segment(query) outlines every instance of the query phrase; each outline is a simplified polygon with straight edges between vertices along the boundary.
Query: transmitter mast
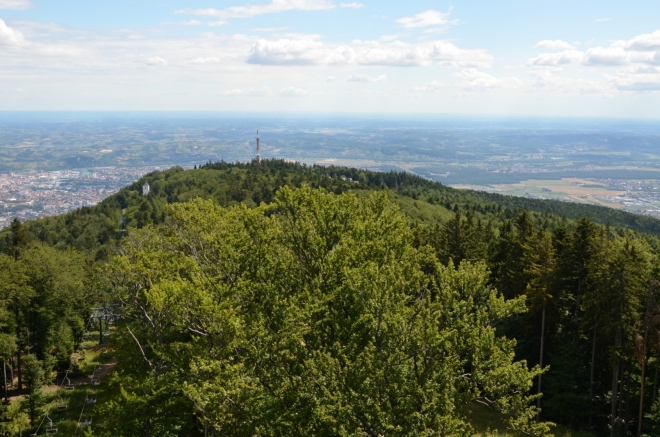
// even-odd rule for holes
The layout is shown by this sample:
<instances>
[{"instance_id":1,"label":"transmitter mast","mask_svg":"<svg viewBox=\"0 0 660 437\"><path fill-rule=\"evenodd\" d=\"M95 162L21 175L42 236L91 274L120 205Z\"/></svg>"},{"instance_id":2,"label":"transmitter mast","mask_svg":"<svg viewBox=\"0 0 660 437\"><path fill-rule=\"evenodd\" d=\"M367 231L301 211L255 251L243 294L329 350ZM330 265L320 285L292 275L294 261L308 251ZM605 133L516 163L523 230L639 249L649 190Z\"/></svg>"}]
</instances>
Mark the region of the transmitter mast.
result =
<instances>
[{"instance_id":1,"label":"transmitter mast","mask_svg":"<svg viewBox=\"0 0 660 437\"><path fill-rule=\"evenodd\" d=\"M259 163L260 165L260 143L259 132L257 129L256 146L256 154L253 160L253 163L258 165Z\"/></svg>"}]
</instances>

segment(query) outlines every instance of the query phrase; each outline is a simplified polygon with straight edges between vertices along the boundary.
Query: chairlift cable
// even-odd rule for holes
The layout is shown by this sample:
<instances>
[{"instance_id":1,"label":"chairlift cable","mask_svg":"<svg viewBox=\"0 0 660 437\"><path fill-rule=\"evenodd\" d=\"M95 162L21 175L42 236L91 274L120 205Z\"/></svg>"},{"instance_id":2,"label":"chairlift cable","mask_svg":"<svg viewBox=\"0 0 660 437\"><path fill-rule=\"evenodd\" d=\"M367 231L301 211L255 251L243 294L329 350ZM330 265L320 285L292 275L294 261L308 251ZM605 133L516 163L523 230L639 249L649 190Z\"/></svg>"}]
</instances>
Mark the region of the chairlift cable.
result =
<instances>
[{"instance_id":1,"label":"chairlift cable","mask_svg":"<svg viewBox=\"0 0 660 437\"><path fill-rule=\"evenodd\" d=\"M33 435L37 435L45 419L48 415L48 411L47 411L42 418L42 419L37 429Z\"/></svg>"},{"instance_id":2,"label":"chairlift cable","mask_svg":"<svg viewBox=\"0 0 660 437\"><path fill-rule=\"evenodd\" d=\"M94 318L100 318L95 309L95 313L90 317L82 337L80 344L75 352L77 352L83 349L82 343L83 344L85 336L90 333L90 326ZM81 426L82 420L89 395L88 394L83 404L74 436L78 434L78 431ZM52 426L53 422L49 415L50 409L48 409L43 416L36 431L32 435L36 436L40 430L46 418L48 418ZM64 381L69 380L70 385L70 379L68 379L68 375L72 369L73 365L71 361L69 367L65 373L64 377L58 388L58 392L64 385ZM106 307L103 307L103 313L107 319L107 314L105 313ZM99 366L95 366L95 368L92 377L96 374L96 371ZM61 395L57 397L62 401Z\"/></svg>"}]
</instances>

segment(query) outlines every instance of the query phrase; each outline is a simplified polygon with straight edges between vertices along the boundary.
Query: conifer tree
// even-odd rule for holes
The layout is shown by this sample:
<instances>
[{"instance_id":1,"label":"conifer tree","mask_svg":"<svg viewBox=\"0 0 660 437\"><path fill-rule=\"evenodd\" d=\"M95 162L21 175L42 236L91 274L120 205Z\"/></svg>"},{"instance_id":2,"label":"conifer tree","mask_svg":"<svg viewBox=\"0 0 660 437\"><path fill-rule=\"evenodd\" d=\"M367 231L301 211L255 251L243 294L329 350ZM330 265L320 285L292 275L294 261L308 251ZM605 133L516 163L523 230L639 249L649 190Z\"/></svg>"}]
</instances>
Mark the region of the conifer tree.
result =
<instances>
[{"instance_id":1,"label":"conifer tree","mask_svg":"<svg viewBox=\"0 0 660 437\"><path fill-rule=\"evenodd\" d=\"M24 361L25 367L25 383L27 390L27 394L26 398L31 425L34 426L36 418L40 415L39 410L43 401L43 395L42 388L44 381L44 371L41 364L34 354L25 355Z\"/></svg>"},{"instance_id":2,"label":"conifer tree","mask_svg":"<svg viewBox=\"0 0 660 437\"><path fill-rule=\"evenodd\" d=\"M594 294L592 307L601 309L605 312L600 318L603 322L602 329L605 335L609 336L612 346L611 350L612 364L612 388L610 418L610 436L614 437L619 422L617 410L617 404L619 397L621 362L624 355L624 343L630 344L634 337L635 324L641 318L639 313L646 290L646 280L648 269L648 260L644 258L643 252L632 242L625 240L616 244L595 273L596 288L600 291Z\"/></svg>"},{"instance_id":3,"label":"conifer tree","mask_svg":"<svg viewBox=\"0 0 660 437\"><path fill-rule=\"evenodd\" d=\"M547 232L542 232L532 246L529 256L530 260L527 272L530 278L527 288L528 301L533 310L540 311L541 315L540 332L540 349L539 366L543 369L544 361L544 353L546 326L546 310L553 297L552 292L555 280L555 257L553 244L551 235ZM542 374L538 375L537 393L542 393ZM536 405L540 410L541 404L541 398L539 397Z\"/></svg>"}]
</instances>

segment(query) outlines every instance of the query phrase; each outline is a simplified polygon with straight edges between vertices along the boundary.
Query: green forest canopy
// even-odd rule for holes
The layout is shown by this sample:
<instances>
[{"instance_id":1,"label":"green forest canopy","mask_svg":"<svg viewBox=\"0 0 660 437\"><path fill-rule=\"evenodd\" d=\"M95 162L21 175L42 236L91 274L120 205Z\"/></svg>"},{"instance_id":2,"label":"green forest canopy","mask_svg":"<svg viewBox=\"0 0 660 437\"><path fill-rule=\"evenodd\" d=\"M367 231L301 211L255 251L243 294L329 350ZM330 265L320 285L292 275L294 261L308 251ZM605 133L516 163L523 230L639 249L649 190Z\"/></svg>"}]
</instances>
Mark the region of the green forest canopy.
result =
<instances>
[{"instance_id":1,"label":"green forest canopy","mask_svg":"<svg viewBox=\"0 0 660 437\"><path fill-rule=\"evenodd\" d=\"M657 393L659 310L656 299L658 220L600 207L455 190L405 173L379 173L334 167L311 167L266 160L262 165L217 163L187 171L177 168L151 174L94 207L25 224L23 238L11 229L0 238L10 276L5 280L5 335L11 336L5 359L32 353L50 370L65 367L66 354L79 332L85 309L105 298L122 301L125 317L116 335L118 366L112 381L116 396L97 408L108 417L122 417L122 428L98 421L95 435L187 435L199 435L204 423L228 435L470 434L470 406L480 402L499 412L509 427L544 435L547 420L600 435L636 432L641 400L644 432L660 427ZM85 284L57 304L71 309L70 316L39 328L41 312L58 293L47 280L38 288L29 266L32 252L50 257L55 246L80 268L59 282ZM32 313L38 325L15 328ZM140 195L144 180L152 186L150 196ZM21 304L16 299L22 289L32 290ZM537 365L547 368L542 378Z\"/></svg>"}]
</instances>

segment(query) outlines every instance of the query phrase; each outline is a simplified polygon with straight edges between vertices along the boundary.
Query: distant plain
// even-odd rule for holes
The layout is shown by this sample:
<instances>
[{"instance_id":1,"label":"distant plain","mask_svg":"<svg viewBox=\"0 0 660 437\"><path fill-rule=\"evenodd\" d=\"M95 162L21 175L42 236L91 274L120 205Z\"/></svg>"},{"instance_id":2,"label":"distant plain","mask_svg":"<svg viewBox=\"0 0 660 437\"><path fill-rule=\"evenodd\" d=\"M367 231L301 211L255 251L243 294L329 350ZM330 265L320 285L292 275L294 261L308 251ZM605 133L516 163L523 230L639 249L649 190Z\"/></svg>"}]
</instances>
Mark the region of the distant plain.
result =
<instances>
[{"instance_id":1,"label":"distant plain","mask_svg":"<svg viewBox=\"0 0 660 437\"><path fill-rule=\"evenodd\" d=\"M407 116L307 114L151 113L0 113L0 173L25 170L89 169L103 167L194 165L210 161L250 161L254 156L256 129L260 130L263 158L273 157L320 165L343 165L380 171L403 170L456 187L491 191L520 196L556 199L605 205L653 215L660 214L660 126L647 121L576 118L474 117L416 115Z\"/></svg>"}]
</instances>

